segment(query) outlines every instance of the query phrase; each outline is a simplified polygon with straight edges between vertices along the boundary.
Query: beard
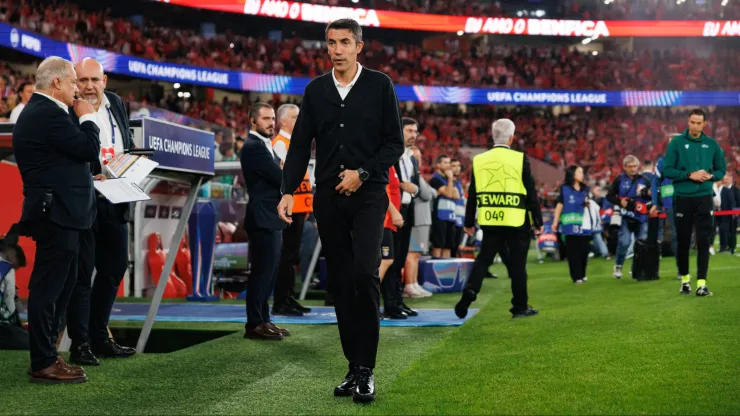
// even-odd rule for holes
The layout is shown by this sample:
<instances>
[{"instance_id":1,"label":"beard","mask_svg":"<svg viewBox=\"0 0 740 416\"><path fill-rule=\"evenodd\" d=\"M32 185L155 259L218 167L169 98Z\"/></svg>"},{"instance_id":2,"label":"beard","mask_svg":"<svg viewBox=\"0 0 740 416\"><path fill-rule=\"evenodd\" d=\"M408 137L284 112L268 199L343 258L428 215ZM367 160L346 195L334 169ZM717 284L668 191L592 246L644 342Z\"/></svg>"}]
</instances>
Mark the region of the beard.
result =
<instances>
[{"instance_id":1,"label":"beard","mask_svg":"<svg viewBox=\"0 0 740 416\"><path fill-rule=\"evenodd\" d=\"M83 99L89 103L90 104L94 106L98 104L100 100L99 99L97 96L83 96Z\"/></svg>"}]
</instances>

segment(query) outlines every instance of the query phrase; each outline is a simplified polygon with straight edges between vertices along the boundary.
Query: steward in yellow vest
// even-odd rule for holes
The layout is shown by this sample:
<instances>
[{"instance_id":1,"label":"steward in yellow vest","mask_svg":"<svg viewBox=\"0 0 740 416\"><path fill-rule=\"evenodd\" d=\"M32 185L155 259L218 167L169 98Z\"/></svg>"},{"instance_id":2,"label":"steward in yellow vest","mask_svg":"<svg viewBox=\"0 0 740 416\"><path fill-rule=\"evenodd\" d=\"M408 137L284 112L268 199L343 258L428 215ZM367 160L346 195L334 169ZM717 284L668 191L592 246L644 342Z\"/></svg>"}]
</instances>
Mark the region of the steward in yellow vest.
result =
<instances>
[{"instance_id":1,"label":"steward in yellow vest","mask_svg":"<svg viewBox=\"0 0 740 416\"><path fill-rule=\"evenodd\" d=\"M524 154L509 147L513 141L515 127L513 121L506 119L500 119L493 123L494 148L473 158L473 172L469 189L464 226L466 231L470 236L474 235L477 209L477 221L483 232L481 248L469 275L460 301L455 308L456 315L461 318L465 318L470 305L476 298L487 270L493 262L496 253L508 253L507 269L512 282L513 295L511 312L514 318L533 316L539 312L528 305L526 260L534 226L536 235L540 232L543 224L540 206L528 160Z\"/></svg>"}]
</instances>

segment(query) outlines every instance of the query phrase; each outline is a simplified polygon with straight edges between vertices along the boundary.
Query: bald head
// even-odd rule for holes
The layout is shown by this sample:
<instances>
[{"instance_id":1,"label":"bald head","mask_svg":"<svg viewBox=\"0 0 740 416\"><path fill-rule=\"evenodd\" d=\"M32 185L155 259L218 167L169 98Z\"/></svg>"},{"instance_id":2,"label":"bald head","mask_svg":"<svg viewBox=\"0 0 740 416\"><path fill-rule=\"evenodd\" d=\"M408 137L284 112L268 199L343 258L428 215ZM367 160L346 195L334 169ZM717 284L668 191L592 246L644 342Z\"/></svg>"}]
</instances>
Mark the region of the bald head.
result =
<instances>
[{"instance_id":1,"label":"bald head","mask_svg":"<svg viewBox=\"0 0 740 416\"><path fill-rule=\"evenodd\" d=\"M89 102L97 111L103 101L103 95L107 82L107 77L104 73L104 69L101 63L93 58L85 58L75 66L81 98Z\"/></svg>"}]
</instances>

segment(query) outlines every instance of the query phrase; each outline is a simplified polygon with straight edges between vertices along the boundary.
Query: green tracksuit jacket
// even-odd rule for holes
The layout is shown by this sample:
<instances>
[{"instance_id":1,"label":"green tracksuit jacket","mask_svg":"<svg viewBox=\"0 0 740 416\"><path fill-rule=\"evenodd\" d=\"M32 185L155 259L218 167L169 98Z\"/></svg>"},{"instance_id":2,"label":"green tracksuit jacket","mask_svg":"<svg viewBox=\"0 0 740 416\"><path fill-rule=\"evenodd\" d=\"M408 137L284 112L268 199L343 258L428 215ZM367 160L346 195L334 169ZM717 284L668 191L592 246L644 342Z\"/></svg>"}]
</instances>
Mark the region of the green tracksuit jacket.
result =
<instances>
[{"instance_id":1,"label":"green tracksuit jacket","mask_svg":"<svg viewBox=\"0 0 740 416\"><path fill-rule=\"evenodd\" d=\"M674 190L674 195L688 197L713 196L713 183L722 179L726 172L726 163L724 153L715 140L703 134L698 138L693 138L689 134L687 129L682 134L673 138L668 145L665 156L663 173L665 177L673 180ZM701 183L688 179L691 173L702 169L713 175L712 180Z\"/></svg>"}]
</instances>

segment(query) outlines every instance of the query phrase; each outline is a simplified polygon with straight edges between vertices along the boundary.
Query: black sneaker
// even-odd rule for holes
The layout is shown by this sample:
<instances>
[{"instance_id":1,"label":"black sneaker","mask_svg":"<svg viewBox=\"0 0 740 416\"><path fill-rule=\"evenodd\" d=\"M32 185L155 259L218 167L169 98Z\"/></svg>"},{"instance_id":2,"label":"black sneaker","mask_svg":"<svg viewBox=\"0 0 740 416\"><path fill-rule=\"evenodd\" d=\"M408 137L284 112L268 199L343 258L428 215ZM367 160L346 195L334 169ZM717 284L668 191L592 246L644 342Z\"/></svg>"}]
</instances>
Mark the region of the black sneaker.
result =
<instances>
[{"instance_id":1,"label":"black sneaker","mask_svg":"<svg viewBox=\"0 0 740 416\"><path fill-rule=\"evenodd\" d=\"M460 300L455 307L455 313L458 318L462 319L466 317L469 308L472 302L476 300L476 293L472 290L469 289L464 291Z\"/></svg>"},{"instance_id":2,"label":"black sneaker","mask_svg":"<svg viewBox=\"0 0 740 416\"><path fill-rule=\"evenodd\" d=\"M681 285L680 294L689 295L691 294L691 287L690 283L682 283ZM698 294L698 289L697 291L697 296Z\"/></svg>"},{"instance_id":3,"label":"black sneaker","mask_svg":"<svg viewBox=\"0 0 740 416\"><path fill-rule=\"evenodd\" d=\"M521 318L535 316L539 314L539 311L535 309L530 306L528 306L526 310L517 311L509 310L512 314L512 318Z\"/></svg>"},{"instance_id":4,"label":"black sneaker","mask_svg":"<svg viewBox=\"0 0 740 416\"><path fill-rule=\"evenodd\" d=\"M305 314L311 312L311 308L305 307L298 302L295 298L291 296L291 297L288 298L287 303L292 306L296 309Z\"/></svg>"},{"instance_id":5,"label":"black sneaker","mask_svg":"<svg viewBox=\"0 0 740 416\"><path fill-rule=\"evenodd\" d=\"M701 286L697 288L696 292L696 296L711 296L714 294L713 293L709 291L709 289L705 286ZM690 288L689 291L690 293Z\"/></svg>"},{"instance_id":6,"label":"black sneaker","mask_svg":"<svg viewBox=\"0 0 740 416\"><path fill-rule=\"evenodd\" d=\"M136 354L136 350L133 348L119 345L114 341L115 340L111 338L101 344L97 345L92 344L92 350L98 357L105 358L127 358L132 356Z\"/></svg>"}]
</instances>

